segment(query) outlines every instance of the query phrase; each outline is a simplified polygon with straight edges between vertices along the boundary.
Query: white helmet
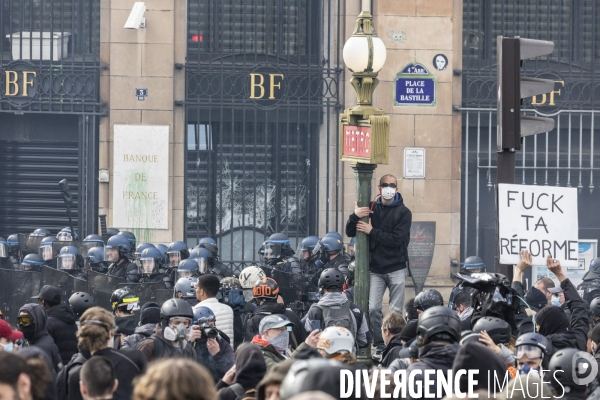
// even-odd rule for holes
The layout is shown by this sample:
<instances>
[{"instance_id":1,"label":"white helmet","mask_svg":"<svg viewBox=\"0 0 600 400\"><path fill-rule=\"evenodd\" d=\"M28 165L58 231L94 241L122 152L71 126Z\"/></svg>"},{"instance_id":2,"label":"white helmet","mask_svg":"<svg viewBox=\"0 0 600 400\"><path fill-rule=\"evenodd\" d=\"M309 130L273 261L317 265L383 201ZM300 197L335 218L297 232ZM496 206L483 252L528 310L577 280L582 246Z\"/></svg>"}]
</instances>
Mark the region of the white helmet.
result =
<instances>
[{"instance_id":1,"label":"white helmet","mask_svg":"<svg viewBox=\"0 0 600 400\"><path fill-rule=\"evenodd\" d=\"M262 280L266 275L264 271L260 267L256 266L249 266L241 271L239 275L239 281L241 285L242 289L252 289L258 280Z\"/></svg>"},{"instance_id":2,"label":"white helmet","mask_svg":"<svg viewBox=\"0 0 600 400\"><path fill-rule=\"evenodd\" d=\"M353 353L354 345L354 338L351 332L345 328L336 326L332 326L325 329L321 334L318 340L317 349L323 349L327 354L344 353Z\"/></svg>"}]
</instances>

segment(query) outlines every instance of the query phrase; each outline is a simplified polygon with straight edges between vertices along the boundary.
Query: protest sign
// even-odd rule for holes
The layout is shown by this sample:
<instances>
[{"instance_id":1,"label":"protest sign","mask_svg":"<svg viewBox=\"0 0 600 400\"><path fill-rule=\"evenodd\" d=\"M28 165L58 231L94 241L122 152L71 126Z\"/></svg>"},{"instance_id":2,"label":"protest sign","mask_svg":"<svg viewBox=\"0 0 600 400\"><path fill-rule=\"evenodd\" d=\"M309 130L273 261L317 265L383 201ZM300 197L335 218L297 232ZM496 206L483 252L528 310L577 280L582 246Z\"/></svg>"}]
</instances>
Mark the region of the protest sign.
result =
<instances>
[{"instance_id":1,"label":"protest sign","mask_svg":"<svg viewBox=\"0 0 600 400\"><path fill-rule=\"evenodd\" d=\"M519 252L523 249L529 250L533 257L533 265L546 265L546 256L550 253L553 258L558 259L563 267L573 268L578 266L578 232L577 189L556 187L506 184L498 184L499 235L498 240L500 264L517 264L520 260Z\"/></svg>"}]
</instances>

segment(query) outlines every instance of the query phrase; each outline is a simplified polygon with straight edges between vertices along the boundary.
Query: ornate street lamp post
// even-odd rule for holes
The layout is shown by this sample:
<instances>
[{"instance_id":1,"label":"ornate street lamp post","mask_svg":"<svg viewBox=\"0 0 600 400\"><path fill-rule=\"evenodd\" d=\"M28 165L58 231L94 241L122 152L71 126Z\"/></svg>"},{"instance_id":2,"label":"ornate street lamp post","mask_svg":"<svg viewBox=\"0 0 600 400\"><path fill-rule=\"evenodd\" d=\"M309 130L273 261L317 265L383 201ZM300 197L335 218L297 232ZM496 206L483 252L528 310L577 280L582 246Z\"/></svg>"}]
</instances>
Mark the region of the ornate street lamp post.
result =
<instances>
[{"instance_id":1,"label":"ornate street lamp post","mask_svg":"<svg viewBox=\"0 0 600 400\"><path fill-rule=\"evenodd\" d=\"M340 116L340 160L351 162L357 182L358 206L363 207L369 205L371 191L370 186L373 174L378 164L388 164L389 130L390 119L383 110L372 107L373 92L380 81L376 77L386 61L386 47L382 40L376 35L373 24L373 19L368 7L370 2L363 0L363 10L358 17L353 34L343 46L343 60L352 74L350 82L355 89L358 103L354 108L346 109ZM369 237L363 233L357 231L356 242L355 281L355 302L363 311L368 312L369 287ZM358 363L371 363L370 348L359 349ZM363 221L369 221L366 216Z\"/></svg>"}]
</instances>

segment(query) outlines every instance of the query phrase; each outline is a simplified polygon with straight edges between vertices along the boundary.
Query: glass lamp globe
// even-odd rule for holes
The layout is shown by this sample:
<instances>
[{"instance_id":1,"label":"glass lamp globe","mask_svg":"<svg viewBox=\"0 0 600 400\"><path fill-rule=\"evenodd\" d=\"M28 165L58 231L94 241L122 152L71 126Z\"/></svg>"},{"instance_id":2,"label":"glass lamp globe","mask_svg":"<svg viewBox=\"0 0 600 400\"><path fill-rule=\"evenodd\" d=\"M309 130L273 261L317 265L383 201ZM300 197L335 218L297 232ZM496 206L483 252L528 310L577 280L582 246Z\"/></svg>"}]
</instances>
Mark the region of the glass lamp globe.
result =
<instances>
[{"instance_id":1,"label":"glass lamp globe","mask_svg":"<svg viewBox=\"0 0 600 400\"><path fill-rule=\"evenodd\" d=\"M367 72L368 61L369 57L369 48L367 36L351 36L345 44L343 50L343 59L347 67L355 73ZM382 40L376 36L372 36L373 50L373 59L372 72L379 72L385 63L386 57L386 47Z\"/></svg>"}]
</instances>

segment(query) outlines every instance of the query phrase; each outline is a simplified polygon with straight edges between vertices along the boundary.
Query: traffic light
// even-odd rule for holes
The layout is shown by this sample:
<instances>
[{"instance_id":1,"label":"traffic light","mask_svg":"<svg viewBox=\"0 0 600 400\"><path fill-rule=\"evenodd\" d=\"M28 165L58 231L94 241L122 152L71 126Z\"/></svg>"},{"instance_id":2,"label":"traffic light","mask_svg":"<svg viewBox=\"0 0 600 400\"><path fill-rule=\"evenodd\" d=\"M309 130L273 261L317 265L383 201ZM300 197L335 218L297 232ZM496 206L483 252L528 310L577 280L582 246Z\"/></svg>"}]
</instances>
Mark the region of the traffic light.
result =
<instances>
[{"instance_id":1,"label":"traffic light","mask_svg":"<svg viewBox=\"0 0 600 400\"><path fill-rule=\"evenodd\" d=\"M516 37L509 39L498 35L497 42L498 79L497 126L497 137L498 151L505 149L520 150L522 137L549 131L555 127L554 119L521 115L520 111L521 99L550 92L555 89L553 80L524 77L520 77L520 68L523 60L550 54L554 51L554 43L550 41L535 40Z\"/></svg>"}]
</instances>

